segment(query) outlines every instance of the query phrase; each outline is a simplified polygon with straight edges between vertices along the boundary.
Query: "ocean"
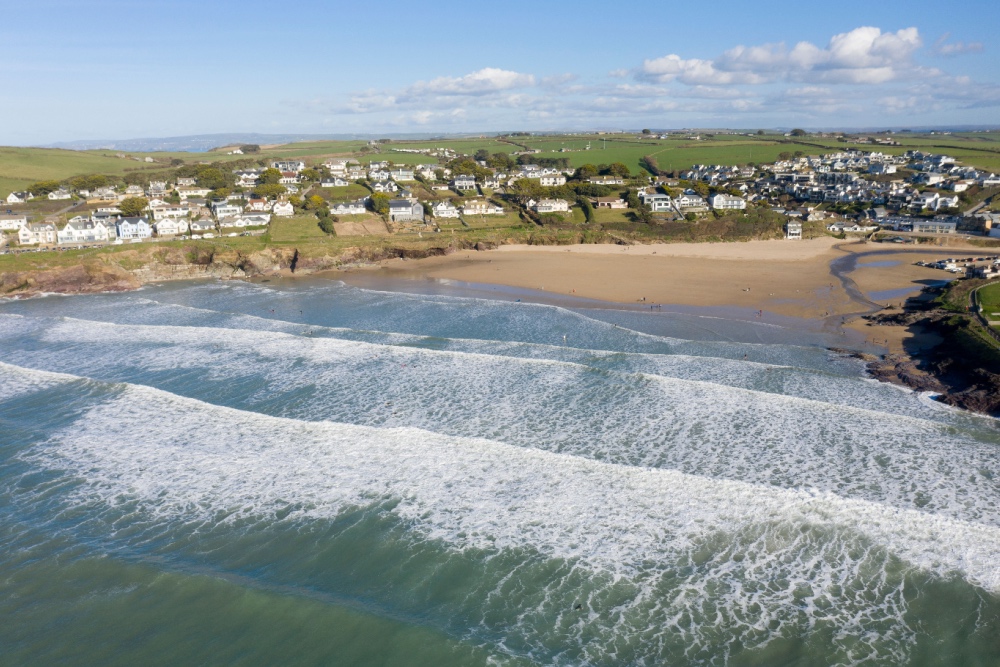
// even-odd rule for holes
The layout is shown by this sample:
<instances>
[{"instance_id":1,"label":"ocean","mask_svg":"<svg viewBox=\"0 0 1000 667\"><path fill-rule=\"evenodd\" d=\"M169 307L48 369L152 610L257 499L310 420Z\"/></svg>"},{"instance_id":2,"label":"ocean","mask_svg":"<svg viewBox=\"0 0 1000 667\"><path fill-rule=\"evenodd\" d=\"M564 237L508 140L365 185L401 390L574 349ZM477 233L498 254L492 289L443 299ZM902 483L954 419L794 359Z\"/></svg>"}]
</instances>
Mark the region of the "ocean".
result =
<instances>
[{"instance_id":1,"label":"ocean","mask_svg":"<svg viewBox=\"0 0 1000 667\"><path fill-rule=\"evenodd\" d=\"M1 665L921 665L1000 665L1000 437L996 420L957 411L923 395L867 379L861 362L829 350L840 336L789 321L686 309L605 306L581 300L545 303L509 290L486 294L455 284L405 291L319 280L172 283L123 294L55 296L0 303L0 657Z\"/></svg>"}]
</instances>

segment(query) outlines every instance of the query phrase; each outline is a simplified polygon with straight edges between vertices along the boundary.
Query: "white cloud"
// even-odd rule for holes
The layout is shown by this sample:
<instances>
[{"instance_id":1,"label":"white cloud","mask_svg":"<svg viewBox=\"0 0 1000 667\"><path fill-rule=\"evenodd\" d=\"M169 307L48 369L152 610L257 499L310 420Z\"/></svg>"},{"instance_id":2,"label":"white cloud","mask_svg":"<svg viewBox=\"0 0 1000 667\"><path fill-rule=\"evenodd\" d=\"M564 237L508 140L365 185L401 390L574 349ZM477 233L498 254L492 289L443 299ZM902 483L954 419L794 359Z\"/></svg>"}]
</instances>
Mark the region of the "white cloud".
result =
<instances>
[{"instance_id":1,"label":"white cloud","mask_svg":"<svg viewBox=\"0 0 1000 667\"><path fill-rule=\"evenodd\" d=\"M983 51L984 45L980 42L968 42L958 41L951 43L947 43L951 33L944 33L934 44L932 49L935 54L943 56L951 56L972 53L979 53Z\"/></svg>"},{"instance_id":2,"label":"white cloud","mask_svg":"<svg viewBox=\"0 0 1000 667\"><path fill-rule=\"evenodd\" d=\"M883 32L877 27L861 27L849 32L834 35L824 49L808 42L799 42L790 51L784 43L774 43L757 46L740 45L726 51L715 60L689 59L673 54L645 61L636 73L637 79L659 83L679 82L689 85L763 84L782 79L786 80L860 84L879 84L898 79L917 70L913 62L913 55L923 44L917 28L907 28L894 32ZM933 71L922 70L925 74Z\"/></svg>"},{"instance_id":3,"label":"white cloud","mask_svg":"<svg viewBox=\"0 0 1000 667\"><path fill-rule=\"evenodd\" d=\"M480 95L518 88L530 87L536 84L534 75L495 68L485 68L460 77L439 77L427 82L418 82L409 88L404 95L410 97L414 97L430 95Z\"/></svg>"}]
</instances>

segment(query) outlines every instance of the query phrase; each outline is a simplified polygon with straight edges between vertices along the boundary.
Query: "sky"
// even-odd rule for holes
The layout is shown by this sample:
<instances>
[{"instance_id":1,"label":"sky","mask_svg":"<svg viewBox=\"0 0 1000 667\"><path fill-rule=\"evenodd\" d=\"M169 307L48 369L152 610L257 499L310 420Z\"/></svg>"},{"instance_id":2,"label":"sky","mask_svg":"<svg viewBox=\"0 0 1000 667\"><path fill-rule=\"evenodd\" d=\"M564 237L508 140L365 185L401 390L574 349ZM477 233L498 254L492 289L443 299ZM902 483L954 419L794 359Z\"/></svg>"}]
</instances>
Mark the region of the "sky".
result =
<instances>
[{"instance_id":1,"label":"sky","mask_svg":"<svg viewBox=\"0 0 1000 667\"><path fill-rule=\"evenodd\" d=\"M825 2L727 2L510 0L492 4L449 0L399 3L231 0L170 1L7 0L0 26L0 145L42 145L60 141L238 133L382 134L708 127L721 128L853 128L1000 125L1000 49L994 36L1000 21L998 0L878 0Z\"/></svg>"}]
</instances>

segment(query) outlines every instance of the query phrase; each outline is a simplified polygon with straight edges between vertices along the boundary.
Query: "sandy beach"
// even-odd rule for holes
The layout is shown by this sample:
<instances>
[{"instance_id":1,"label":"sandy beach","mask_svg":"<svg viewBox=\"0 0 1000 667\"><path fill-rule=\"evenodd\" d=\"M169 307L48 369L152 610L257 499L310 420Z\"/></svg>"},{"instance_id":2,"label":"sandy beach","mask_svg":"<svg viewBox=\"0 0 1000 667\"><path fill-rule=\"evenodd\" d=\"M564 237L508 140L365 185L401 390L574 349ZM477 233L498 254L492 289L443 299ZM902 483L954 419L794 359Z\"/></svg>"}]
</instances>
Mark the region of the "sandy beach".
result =
<instances>
[{"instance_id":1,"label":"sandy beach","mask_svg":"<svg viewBox=\"0 0 1000 667\"><path fill-rule=\"evenodd\" d=\"M728 306L799 318L822 319L839 326L842 319L873 309L869 300L883 306L898 304L927 285L953 276L942 271L919 266L914 263L959 254L983 254L981 248L852 243L826 237L802 241L756 241L740 243L690 244L535 246L509 245L489 252L463 251L444 256L418 260L389 260L382 263L378 274L389 279L423 280L453 280L471 283L514 287L617 303L670 304L690 306ZM901 351L902 341L910 335L900 328L868 327L863 320L855 320L848 325L873 339L886 340L891 351ZM831 273L831 262L852 254L857 256L856 266L843 279ZM847 291L853 285L861 295Z\"/></svg>"}]
</instances>

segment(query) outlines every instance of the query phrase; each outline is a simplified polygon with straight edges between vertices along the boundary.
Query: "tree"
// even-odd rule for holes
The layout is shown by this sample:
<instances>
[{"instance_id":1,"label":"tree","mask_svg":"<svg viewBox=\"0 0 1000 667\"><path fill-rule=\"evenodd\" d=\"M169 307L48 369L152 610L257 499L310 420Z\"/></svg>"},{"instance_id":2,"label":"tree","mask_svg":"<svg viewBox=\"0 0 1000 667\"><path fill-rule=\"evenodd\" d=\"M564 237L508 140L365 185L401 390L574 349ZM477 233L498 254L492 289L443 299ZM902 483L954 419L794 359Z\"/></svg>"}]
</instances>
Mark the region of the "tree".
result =
<instances>
[{"instance_id":1,"label":"tree","mask_svg":"<svg viewBox=\"0 0 1000 667\"><path fill-rule=\"evenodd\" d=\"M281 172L279 170L272 167L264 170L260 175L258 179L259 183L266 184L278 184L282 176Z\"/></svg>"},{"instance_id":2,"label":"tree","mask_svg":"<svg viewBox=\"0 0 1000 667\"><path fill-rule=\"evenodd\" d=\"M172 158L170 161L170 165L174 167L176 167L184 165L184 160L177 158Z\"/></svg>"},{"instance_id":3,"label":"tree","mask_svg":"<svg viewBox=\"0 0 1000 667\"><path fill-rule=\"evenodd\" d=\"M27 190L32 193L33 196L38 197L45 196L52 192L56 191L60 189L60 185L59 181L49 180L33 183Z\"/></svg>"},{"instance_id":4,"label":"tree","mask_svg":"<svg viewBox=\"0 0 1000 667\"><path fill-rule=\"evenodd\" d=\"M329 235L335 234L334 224L335 220L332 216L327 215L323 215L319 217L318 225L323 232Z\"/></svg>"},{"instance_id":5,"label":"tree","mask_svg":"<svg viewBox=\"0 0 1000 667\"><path fill-rule=\"evenodd\" d=\"M369 200L372 210L377 213L383 215L388 214L390 197L386 194L376 192L371 195Z\"/></svg>"},{"instance_id":6,"label":"tree","mask_svg":"<svg viewBox=\"0 0 1000 667\"><path fill-rule=\"evenodd\" d=\"M781 160L787 160L791 159L792 155L790 152L782 152L777 156Z\"/></svg>"},{"instance_id":7,"label":"tree","mask_svg":"<svg viewBox=\"0 0 1000 667\"><path fill-rule=\"evenodd\" d=\"M618 176L623 178L627 178L630 176L630 172L627 166L620 162L616 162L609 165L608 169L608 173L612 175Z\"/></svg>"},{"instance_id":8,"label":"tree","mask_svg":"<svg viewBox=\"0 0 1000 667\"><path fill-rule=\"evenodd\" d=\"M270 199L275 198L285 193L287 190L284 185L276 184L258 184L253 189L253 195L261 198Z\"/></svg>"},{"instance_id":9,"label":"tree","mask_svg":"<svg viewBox=\"0 0 1000 667\"><path fill-rule=\"evenodd\" d=\"M582 180L588 180L598 174L598 168L591 164L585 164L578 168L575 173L575 178Z\"/></svg>"},{"instance_id":10,"label":"tree","mask_svg":"<svg viewBox=\"0 0 1000 667\"><path fill-rule=\"evenodd\" d=\"M211 191L208 196L209 200L223 200L229 197L231 191L229 188L223 187Z\"/></svg>"},{"instance_id":11,"label":"tree","mask_svg":"<svg viewBox=\"0 0 1000 667\"><path fill-rule=\"evenodd\" d=\"M76 177L70 180L70 187L76 190L86 190L91 191L102 187L106 187L110 182L108 177L100 174L94 174Z\"/></svg>"},{"instance_id":12,"label":"tree","mask_svg":"<svg viewBox=\"0 0 1000 667\"><path fill-rule=\"evenodd\" d=\"M594 210L592 205L589 200L585 197L581 197L578 199L578 203L581 209L584 214L586 223L593 222Z\"/></svg>"},{"instance_id":13,"label":"tree","mask_svg":"<svg viewBox=\"0 0 1000 667\"><path fill-rule=\"evenodd\" d=\"M207 188L213 190L230 186L231 184L227 174L217 167L206 166L202 166L198 171L195 177L198 185L203 188Z\"/></svg>"},{"instance_id":14,"label":"tree","mask_svg":"<svg viewBox=\"0 0 1000 667\"><path fill-rule=\"evenodd\" d=\"M507 188L507 195L514 199L519 205L524 206L532 199L538 199L543 196L544 190L537 179L518 179L512 185Z\"/></svg>"},{"instance_id":15,"label":"tree","mask_svg":"<svg viewBox=\"0 0 1000 667\"><path fill-rule=\"evenodd\" d=\"M240 146L240 150L245 154L252 154L260 152L260 146L256 144L248 144Z\"/></svg>"},{"instance_id":16,"label":"tree","mask_svg":"<svg viewBox=\"0 0 1000 667\"><path fill-rule=\"evenodd\" d=\"M125 217L140 217L148 207L148 200L143 197L129 197L122 200L119 204L119 208Z\"/></svg>"},{"instance_id":17,"label":"tree","mask_svg":"<svg viewBox=\"0 0 1000 667\"><path fill-rule=\"evenodd\" d=\"M649 129L642 129L641 133L644 135L648 135L652 134L651 130Z\"/></svg>"},{"instance_id":18,"label":"tree","mask_svg":"<svg viewBox=\"0 0 1000 667\"><path fill-rule=\"evenodd\" d=\"M485 149L480 149L475 152L474 156L474 160L484 162L488 160L490 156L489 152Z\"/></svg>"},{"instance_id":19,"label":"tree","mask_svg":"<svg viewBox=\"0 0 1000 667\"><path fill-rule=\"evenodd\" d=\"M765 134L764 130L760 129L762 130L758 130L756 134L759 136L761 136L765 135Z\"/></svg>"},{"instance_id":20,"label":"tree","mask_svg":"<svg viewBox=\"0 0 1000 667\"><path fill-rule=\"evenodd\" d=\"M801 129L796 128L791 131L791 136L799 137L808 135L807 134L807 132Z\"/></svg>"},{"instance_id":21,"label":"tree","mask_svg":"<svg viewBox=\"0 0 1000 667\"><path fill-rule=\"evenodd\" d=\"M318 195L312 195L305 201L304 206L307 210L323 210L328 208L326 200L322 197Z\"/></svg>"},{"instance_id":22,"label":"tree","mask_svg":"<svg viewBox=\"0 0 1000 667\"><path fill-rule=\"evenodd\" d=\"M320 180L322 176L319 171L313 168L308 168L300 171L300 176L306 180L315 182Z\"/></svg>"},{"instance_id":23,"label":"tree","mask_svg":"<svg viewBox=\"0 0 1000 667\"><path fill-rule=\"evenodd\" d=\"M516 166L516 162L506 153L498 152L491 154L487 160L487 165L492 168L502 171L508 172Z\"/></svg>"}]
</instances>

